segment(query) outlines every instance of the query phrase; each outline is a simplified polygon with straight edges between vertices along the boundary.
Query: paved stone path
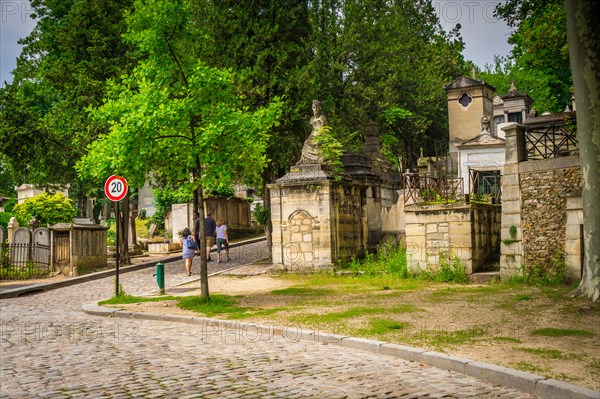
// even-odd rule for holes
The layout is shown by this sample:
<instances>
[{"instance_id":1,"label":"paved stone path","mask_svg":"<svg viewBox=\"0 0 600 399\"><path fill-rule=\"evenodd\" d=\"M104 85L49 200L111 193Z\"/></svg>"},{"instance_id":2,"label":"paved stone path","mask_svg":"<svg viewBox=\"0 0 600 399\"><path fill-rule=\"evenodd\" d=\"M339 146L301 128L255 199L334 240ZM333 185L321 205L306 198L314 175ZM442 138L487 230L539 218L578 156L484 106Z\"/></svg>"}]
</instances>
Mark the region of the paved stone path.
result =
<instances>
[{"instance_id":1,"label":"paved stone path","mask_svg":"<svg viewBox=\"0 0 600 399\"><path fill-rule=\"evenodd\" d=\"M396 358L324 344L261 336L243 331L225 333L205 330L198 325L147 320L128 320L91 316L80 311L83 304L113 296L114 278L107 278L34 295L0 301L0 398L28 398L39 397L62 398L267 398L487 398L534 398L534 396L484 382L459 374ZM148 293L156 289L153 267L120 275L125 292L132 294ZM264 258L265 244L250 245L232 250L232 262L220 264L211 262L210 272ZM199 265L194 263L194 277L186 277L182 260L166 265L166 288L197 277Z\"/></svg>"}]
</instances>

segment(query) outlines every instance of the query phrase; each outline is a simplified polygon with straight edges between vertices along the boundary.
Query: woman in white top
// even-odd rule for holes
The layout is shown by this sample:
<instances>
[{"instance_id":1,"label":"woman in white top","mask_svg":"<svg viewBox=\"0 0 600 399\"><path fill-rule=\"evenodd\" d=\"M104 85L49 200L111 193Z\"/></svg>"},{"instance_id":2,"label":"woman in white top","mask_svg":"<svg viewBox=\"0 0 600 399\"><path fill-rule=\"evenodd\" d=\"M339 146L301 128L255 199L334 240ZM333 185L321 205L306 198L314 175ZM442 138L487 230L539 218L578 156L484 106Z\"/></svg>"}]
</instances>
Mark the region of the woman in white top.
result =
<instances>
[{"instance_id":1,"label":"woman in white top","mask_svg":"<svg viewBox=\"0 0 600 399\"><path fill-rule=\"evenodd\" d=\"M226 260L229 261L230 259L229 254L229 250L227 228L222 218L218 218L216 225L217 225L216 230L216 237L217 251L218 263L221 263L221 257L220 253L223 245L225 248L226 256Z\"/></svg>"}]
</instances>

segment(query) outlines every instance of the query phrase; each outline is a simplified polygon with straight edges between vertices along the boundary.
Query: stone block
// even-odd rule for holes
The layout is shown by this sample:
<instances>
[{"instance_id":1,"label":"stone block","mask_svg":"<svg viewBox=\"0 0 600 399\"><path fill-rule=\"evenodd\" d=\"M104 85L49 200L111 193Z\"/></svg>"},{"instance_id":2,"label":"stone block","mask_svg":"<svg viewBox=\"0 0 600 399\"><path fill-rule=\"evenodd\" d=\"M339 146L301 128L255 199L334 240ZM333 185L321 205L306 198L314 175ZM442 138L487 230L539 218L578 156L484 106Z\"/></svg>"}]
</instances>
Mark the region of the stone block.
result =
<instances>
[{"instance_id":1,"label":"stone block","mask_svg":"<svg viewBox=\"0 0 600 399\"><path fill-rule=\"evenodd\" d=\"M600 399L600 391L593 390L553 379L539 380L535 386L535 395L543 398L578 399Z\"/></svg>"},{"instance_id":2,"label":"stone block","mask_svg":"<svg viewBox=\"0 0 600 399\"><path fill-rule=\"evenodd\" d=\"M421 353L427 352L425 349L412 347L401 345L386 343L380 346L379 352L383 355L391 356L401 358L410 361L421 362Z\"/></svg>"},{"instance_id":3,"label":"stone block","mask_svg":"<svg viewBox=\"0 0 600 399\"><path fill-rule=\"evenodd\" d=\"M464 374L495 384L501 385L528 393L534 393L536 384L537 382L545 378L537 375L513 369L476 361L465 364Z\"/></svg>"},{"instance_id":4,"label":"stone block","mask_svg":"<svg viewBox=\"0 0 600 399\"><path fill-rule=\"evenodd\" d=\"M428 223L426 226L426 233L428 234L432 233L436 233L437 231L437 224L435 223Z\"/></svg>"},{"instance_id":5,"label":"stone block","mask_svg":"<svg viewBox=\"0 0 600 399\"><path fill-rule=\"evenodd\" d=\"M437 352L424 352L420 354L420 361L424 363L438 368L452 371L460 373L464 373L466 363L472 362L472 360L465 358L449 355Z\"/></svg>"},{"instance_id":6,"label":"stone block","mask_svg":"<svg viewBox=\"0 0 600 399\"><path fill-rule=\"evenodd\" d=\"M373 353L377 353L380 351L380 347L386 342L367 339L350 337L346 337L340 340L342 341L338 344L344 347L362 350L368 351Z\"/></svg>"}]
</instances>

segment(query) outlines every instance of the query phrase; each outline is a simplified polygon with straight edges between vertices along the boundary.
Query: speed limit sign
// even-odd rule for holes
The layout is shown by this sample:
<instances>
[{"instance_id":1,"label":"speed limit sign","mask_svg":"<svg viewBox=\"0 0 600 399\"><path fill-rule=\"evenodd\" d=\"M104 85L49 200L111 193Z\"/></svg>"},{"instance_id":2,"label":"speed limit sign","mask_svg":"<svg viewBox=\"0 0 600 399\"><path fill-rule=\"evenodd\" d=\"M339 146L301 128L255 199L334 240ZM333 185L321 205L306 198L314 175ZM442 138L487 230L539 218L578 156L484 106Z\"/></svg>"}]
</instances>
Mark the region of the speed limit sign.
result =
<instances>
[{"instance_id":1,"label":"speed limit sign","mask_svg":"<svg viewBox=\"0 0 600 399\"><path fill-rule=\"evenodd\" d=\"M122 200L126 195L128 191L128 187L126 179L120 176L112 175L106 181L104 187L106 197L112 201L117 202Z\"/></svg>"}]
</instances>

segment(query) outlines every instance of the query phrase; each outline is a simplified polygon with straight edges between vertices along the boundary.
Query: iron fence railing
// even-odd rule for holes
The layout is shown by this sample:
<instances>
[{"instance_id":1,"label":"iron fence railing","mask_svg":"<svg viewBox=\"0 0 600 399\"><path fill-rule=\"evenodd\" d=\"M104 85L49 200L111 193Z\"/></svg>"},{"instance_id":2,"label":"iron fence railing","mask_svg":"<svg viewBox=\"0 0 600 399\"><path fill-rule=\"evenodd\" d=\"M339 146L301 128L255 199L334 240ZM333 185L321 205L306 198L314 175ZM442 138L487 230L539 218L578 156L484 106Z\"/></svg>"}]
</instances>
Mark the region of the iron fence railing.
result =
<instances>
[{"instance_id":1,"label":"iron fence railing","mask_svg":"<svg viewBox=\"0 0 600 399\"><path fill-rule=\"evenodd\" d=\"M406 173L404 176L404 198L405 204L411 203L444 202L453 202L459 199L463 192L463 182L462 178L453 178L446 175L441 175L430 173Z\"/></svg>"},{"instance_id":2,"label":"iron fence railing","mask_svg":"<svg viewBox=\"0 0 600 399\"><path fill-rule=\"evenodd\" d=\"M0 279L11 280L29 279L34 278L45 277L49 275L51 271L50 267L51 265L50 259L51 253L50 246L38 244L20 243L12 243L8 244L0 244Z\"/></svg>"},{"instance_id":3,"label":"iron fence railing","mask_svg":"<svg viewBox=\"0 0 600 399\"><path fill-rule=\"evenodd\" d=\"M566 126L553 124L545 127L532 128L526 129L524 134L527 158L531 160L544 159L573 155L577 154L577 147L578 141L575 134Z\"/></svg>"}]
</instances>

